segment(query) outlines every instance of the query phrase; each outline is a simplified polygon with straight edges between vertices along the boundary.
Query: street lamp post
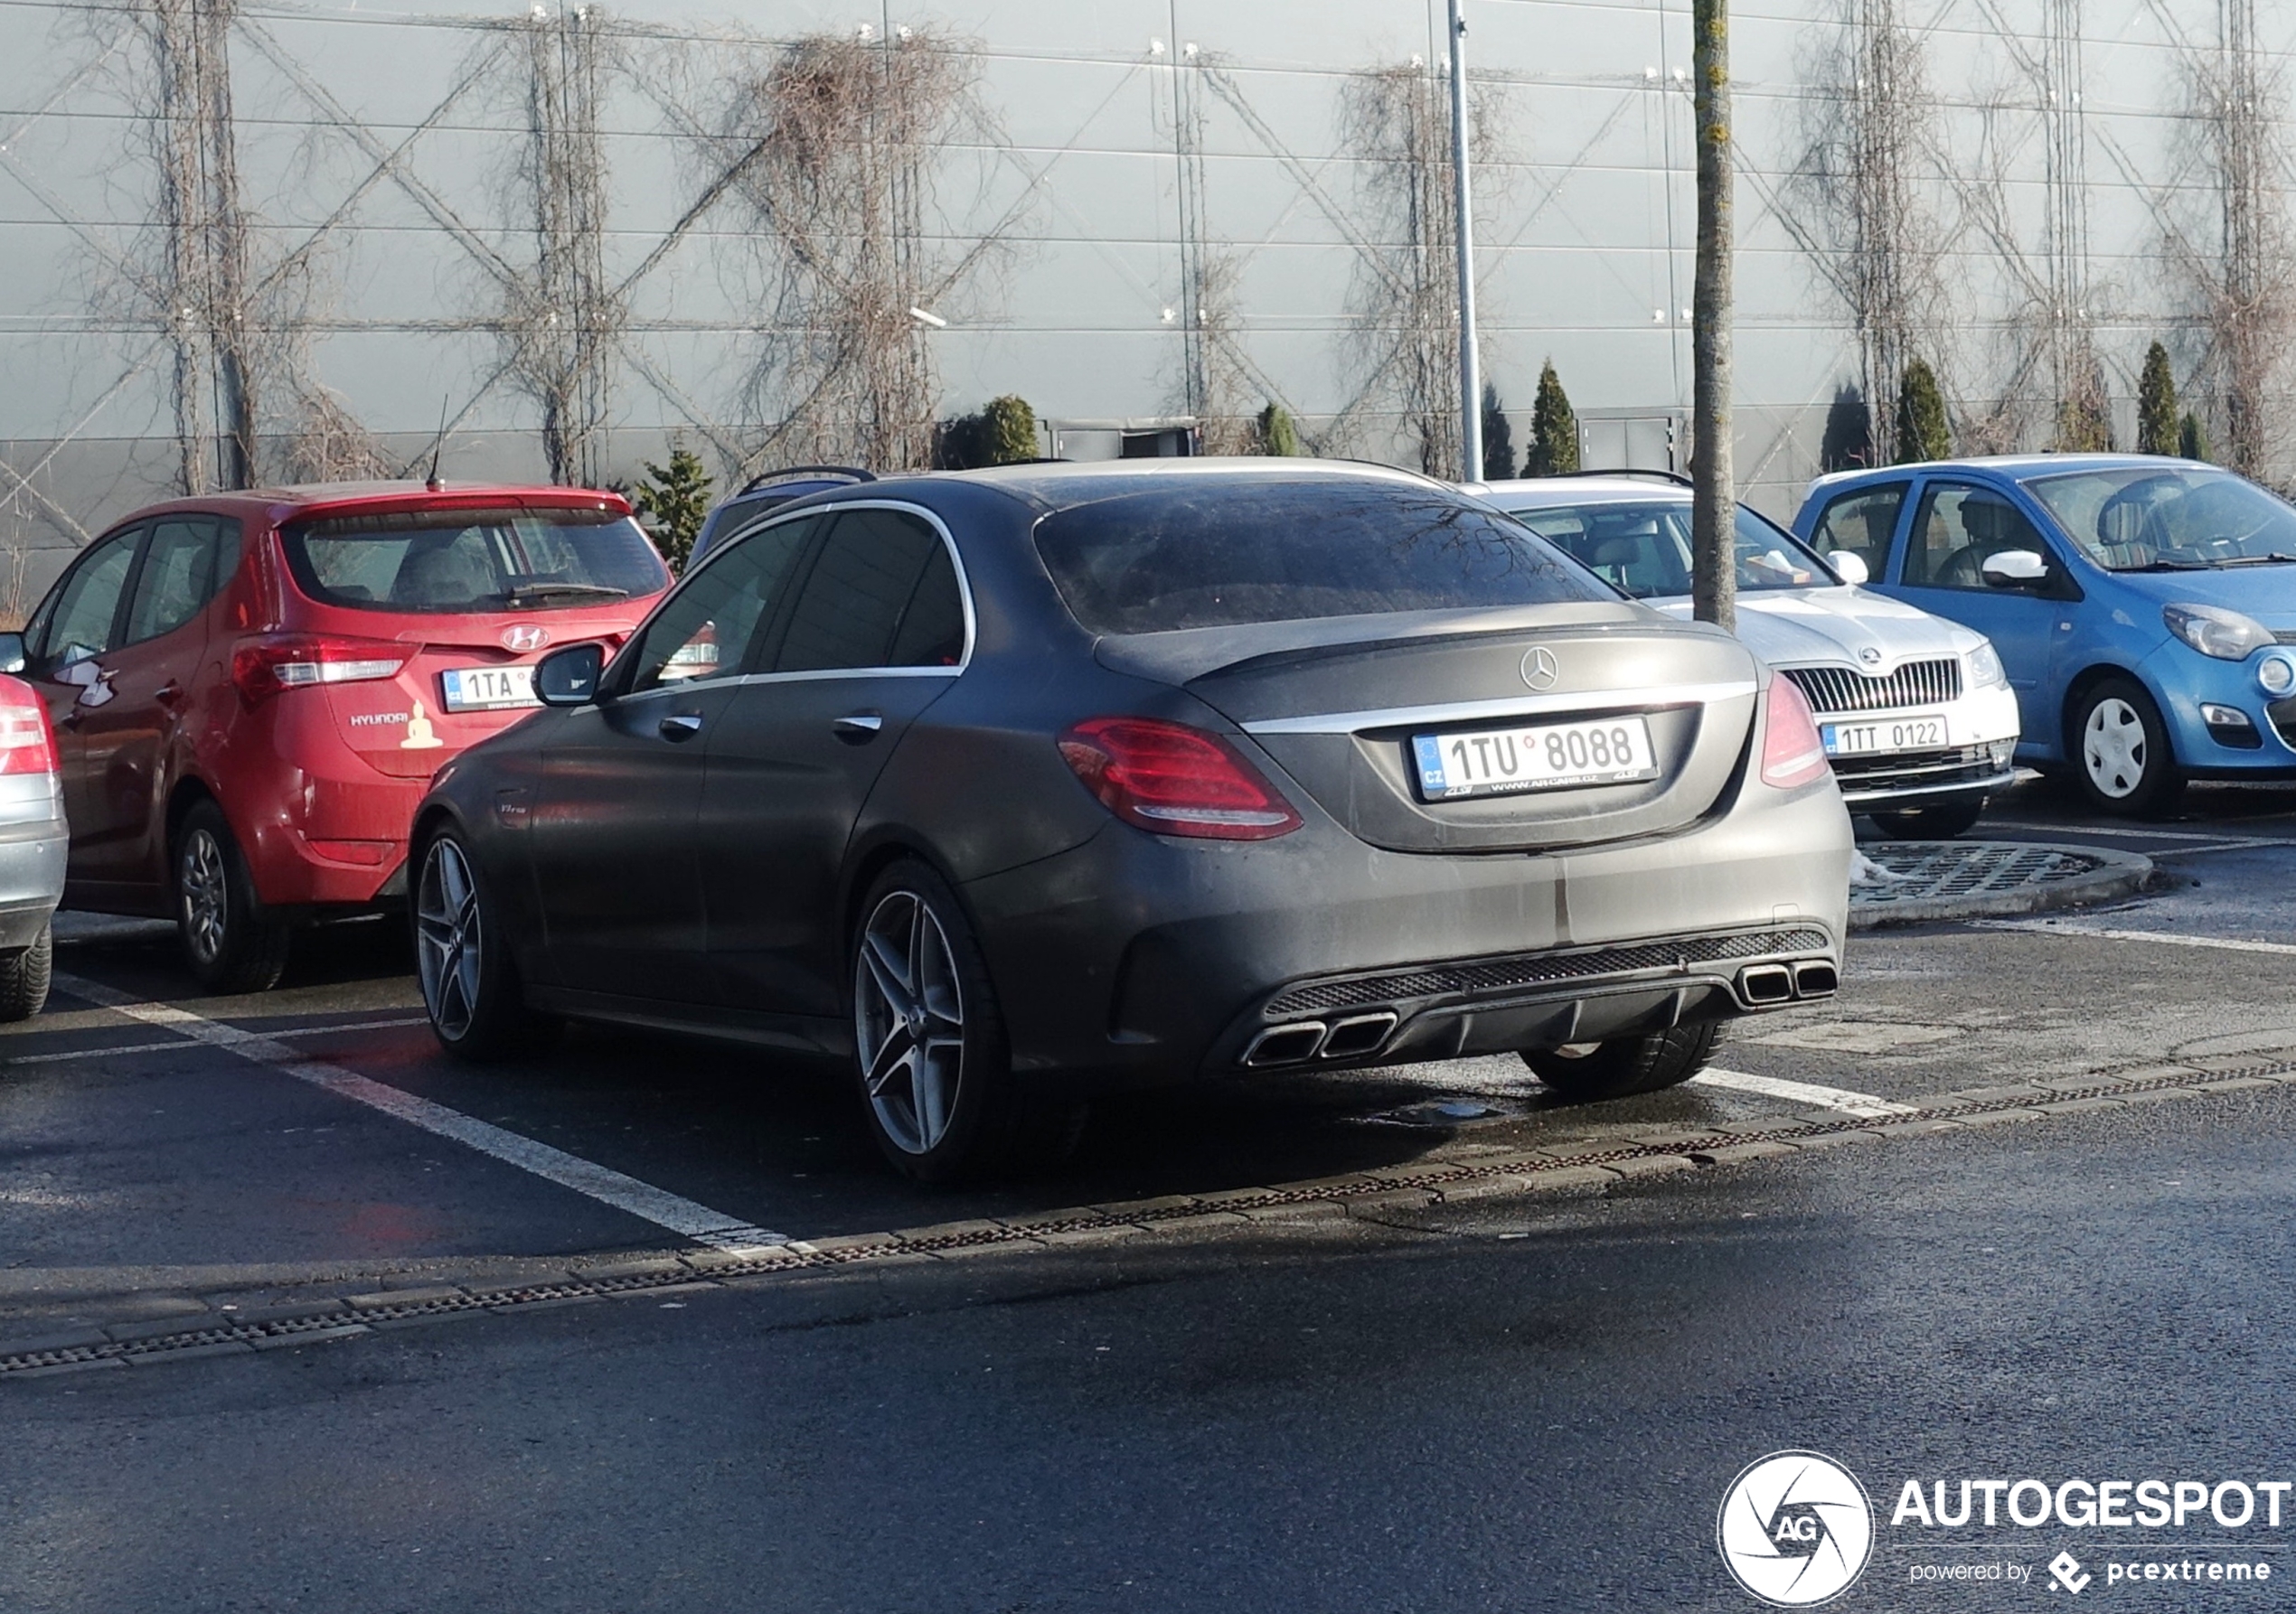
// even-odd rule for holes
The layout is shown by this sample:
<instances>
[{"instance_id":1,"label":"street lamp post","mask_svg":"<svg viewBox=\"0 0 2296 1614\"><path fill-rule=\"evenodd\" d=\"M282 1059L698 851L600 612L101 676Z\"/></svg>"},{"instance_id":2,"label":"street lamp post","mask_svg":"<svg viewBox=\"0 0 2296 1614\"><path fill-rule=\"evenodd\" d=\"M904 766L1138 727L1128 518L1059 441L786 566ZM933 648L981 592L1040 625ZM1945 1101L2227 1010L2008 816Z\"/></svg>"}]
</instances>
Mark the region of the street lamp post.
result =
<instances>
[{"instance_id":1,"label":"street lamp post","mask_svg":"<svg viewBox=\"0 0 2296 1614\"><path fill-rule=\"evenodd\" d=\"M1451 96L1459 326L1459 352L1463 480L1480 480L1483 474L1480 380L1473 279L1469 133L1464 58L1465 26L1460 0L1449 0Z\"/></svg>"}]
</instances>

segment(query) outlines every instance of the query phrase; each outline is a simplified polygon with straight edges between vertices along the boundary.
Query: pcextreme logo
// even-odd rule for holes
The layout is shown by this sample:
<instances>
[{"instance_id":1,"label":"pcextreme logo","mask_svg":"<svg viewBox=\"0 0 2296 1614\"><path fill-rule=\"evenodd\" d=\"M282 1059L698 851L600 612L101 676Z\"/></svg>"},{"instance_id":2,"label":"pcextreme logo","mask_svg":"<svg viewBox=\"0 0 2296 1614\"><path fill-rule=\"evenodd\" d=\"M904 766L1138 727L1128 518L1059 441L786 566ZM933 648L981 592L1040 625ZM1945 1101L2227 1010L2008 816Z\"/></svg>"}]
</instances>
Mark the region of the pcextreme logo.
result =
<instances>
[{"instance_id":1,"label":"pcextreme logo","mask_svg":"<svg viewBox=\"0 0 2296 1614\"><path fill-rule=\"evenodd\" d=\"M1762 1458L1741 1472L1725 1493L1717 1521L1717 1544L1725 1563L1744 1589L1764 1602L1784 1609L1813 1606L1833 1600L1853 1585L1867 1564L1873 1543L1874 1521L1871 1505L1860 1483L1845 1469L1820 1453L1788 1450Z\"/></svg>"}]
</instances>

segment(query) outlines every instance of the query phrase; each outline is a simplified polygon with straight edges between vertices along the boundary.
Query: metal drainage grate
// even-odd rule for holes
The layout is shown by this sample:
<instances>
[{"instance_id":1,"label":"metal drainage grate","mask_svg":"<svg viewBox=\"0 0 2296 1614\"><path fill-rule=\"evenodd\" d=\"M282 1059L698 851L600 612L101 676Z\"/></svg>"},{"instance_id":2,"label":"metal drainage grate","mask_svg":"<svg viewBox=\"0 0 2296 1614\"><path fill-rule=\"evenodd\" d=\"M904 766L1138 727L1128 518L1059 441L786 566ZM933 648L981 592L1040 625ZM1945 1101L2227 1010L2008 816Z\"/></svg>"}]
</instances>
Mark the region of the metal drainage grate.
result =
<instances>
[{"instance_id":1,"label":"metal drainage grate","mask_svg":"<svg viewBox=\"0 0 2296 1614\"><path fill-rule=\"evenodd\" d=\"M2076 878L2102 868L2105 859L2059 848L1992 842L1862 843L1859 849L1888 877L1852 887L1852 903L1861 906L1992 895Z\"/></svg>"},{"instance_id":2,"label":"metal drainage grate","mask_svg":"<svg viewBox=\"0 0 2296 1614\"><path fill-rule=\"evenodd\" d=\"M2148 1068L2133 1062L1990 1096L1954 1099L1885 1119L1849 1115L1652 1142L1624 1141L1529 1161L1520 1157L1380 1172L1356 1186L1318 1184L1228 1192L1219 1196L1049 1214L1041 1219L899 1234L870 1235L820 1247L801 1243L737 1253L693 1253L665 1270L440 1296L349 1312L335 1308L311 1315L0 1356L0 1376L240 1345L255 1347L362 1333L369 1323L408 1321L480 1309L501 1309L788 1271L821 1270L916 1253L1027 1243L1064 1233L1137 1233L1213 1213L1240 1213L1416 1189L1435 1194L1496 1176L1536 1178L1549 1172L1659 1157L1686 1158L1702 1165L1736 1158L1727 1151L1752 1143L1793 1141L1843 1133L1888 1133L1965 1116L2050 1109L2093 1099L2178 1088L2201 1090L2296 1075L2296 1060L2279 1060L2215 1071L2188 1070L2117 1077L2114 1073Z\"/></svg>"}]
</instances>

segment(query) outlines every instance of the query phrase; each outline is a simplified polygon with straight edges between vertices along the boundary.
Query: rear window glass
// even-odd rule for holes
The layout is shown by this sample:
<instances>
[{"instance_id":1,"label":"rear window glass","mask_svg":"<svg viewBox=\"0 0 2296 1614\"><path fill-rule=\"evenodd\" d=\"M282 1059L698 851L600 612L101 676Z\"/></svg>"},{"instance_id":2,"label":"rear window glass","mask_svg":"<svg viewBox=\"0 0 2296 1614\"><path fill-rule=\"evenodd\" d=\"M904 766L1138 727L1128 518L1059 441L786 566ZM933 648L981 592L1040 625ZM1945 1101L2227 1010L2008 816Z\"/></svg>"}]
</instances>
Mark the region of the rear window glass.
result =
<instances>
[{"instance_id":1,"label":"rear window glass","mask_svg":"<svg viewBox=\"0 0 2296 1614\"><path fill-rule=\"evenodd\" d=\"M1190 478L1186 483L1127 493L1074 506L1041 519L1035 532L1038 549L1072 615L1087 631L1119 635L1357 615L1499 607L1617 597L1599 582L1513 521L1439 490L1389 483L1324 479L1254 482Z\"/></svg>"},{"instance_id":2,"label":"rear window glass","mask_svg":"<svg viewBox=\"0 0 2296 1614\"><path fill-rule=\"evenodd\" d=\"M300 522L281 531L288 565L303 592L325 604L407 613L481 613L579 607L654 594L667 586L669 575L635 521L607 512L568 510L403 511Z\"/></svg>"}]
</instances>

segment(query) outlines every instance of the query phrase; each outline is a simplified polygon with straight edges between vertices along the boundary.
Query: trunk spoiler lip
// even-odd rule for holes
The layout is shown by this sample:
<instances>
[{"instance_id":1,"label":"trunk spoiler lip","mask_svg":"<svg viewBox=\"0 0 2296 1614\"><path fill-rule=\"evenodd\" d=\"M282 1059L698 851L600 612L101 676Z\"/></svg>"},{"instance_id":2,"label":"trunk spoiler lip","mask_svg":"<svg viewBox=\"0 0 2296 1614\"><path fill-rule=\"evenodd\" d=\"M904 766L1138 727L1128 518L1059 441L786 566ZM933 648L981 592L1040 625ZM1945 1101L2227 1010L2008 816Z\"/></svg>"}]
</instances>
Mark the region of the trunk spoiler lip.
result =
<instances>
[{"instance_id":1,"label":"trunk spoiler lip","mask_svg":"<svg viewBox=\"0 0 2296 1614\"><path fill-rule=\"evenodd\" d=\"M1528 691L1518 697L1259 719L1239 726L1251 736L1352 734L1365 730L1442 727L1462 723L1569 711L1647 710L1754 696L1760 686L1756 679L1537 694Z\"/></svg>"},{"instance_id":2,"label":"trunk spoiler lip","mask_svg":"<svg viewBox=\"0 0 2296 1614\"><path fill-rule=\"evenodd\" d=\"M1181 685L1241 671L1252 671L1400 647L1426 648L1512 634L1530 633L1558 638L1601 636L1652 630L1699 633L1705 629L1623 600L1595 603L1601 615L1581 615L1588 602L1488 610L1448 610L1324 617L1132 635L1099 634L1093 646L1098 663L1115 671Z\"/></svg>"}]
</instances>

